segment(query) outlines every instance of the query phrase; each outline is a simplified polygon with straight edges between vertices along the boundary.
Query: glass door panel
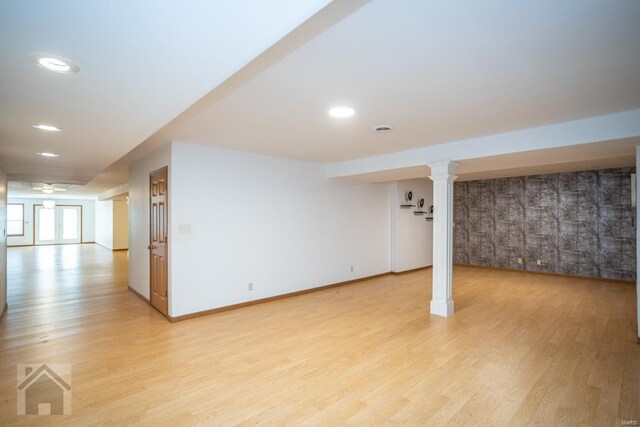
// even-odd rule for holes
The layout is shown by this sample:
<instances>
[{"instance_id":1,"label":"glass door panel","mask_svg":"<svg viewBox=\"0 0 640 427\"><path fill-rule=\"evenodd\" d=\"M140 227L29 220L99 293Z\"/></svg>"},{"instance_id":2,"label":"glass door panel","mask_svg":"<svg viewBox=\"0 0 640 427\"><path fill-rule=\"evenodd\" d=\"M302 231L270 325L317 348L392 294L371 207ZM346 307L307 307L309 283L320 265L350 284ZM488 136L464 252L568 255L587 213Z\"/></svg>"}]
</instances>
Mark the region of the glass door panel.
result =
<instances>
[{"instance_id":1,"label":"glass door panel","mask_svg":"<svg viewBox=\"0 0 640 427\"><path fill-rule=\"evenodd\" d=\"M35 206L35 245L67 243L81 243L81 206L57 206L48 209L42 206Z\"/></svg>"},{"instance_id":2,"label":"glass door panel","mask_svg":"<svg viewBox=\"0 0 640 427\"><path fill-rule=\"evenodd\" d=\"M81 220L80 215L81 211L79 206L73 206L69 207L63 206L56 208L60 210L61 222L60 226L61 232L60 243L80 243L81 225Z\"/></svg>"},{"instance_id":3,"label":"glass door panel","mask_svg":"<svg viewBox=\"0 0 640 427\"><path fill-rule=\"evenodd\" d=\"M46 209L40 206L36 206L35 217L35 245L46 244L56 244L56 220L55 209Z\"/></svg>"}]
</instances>

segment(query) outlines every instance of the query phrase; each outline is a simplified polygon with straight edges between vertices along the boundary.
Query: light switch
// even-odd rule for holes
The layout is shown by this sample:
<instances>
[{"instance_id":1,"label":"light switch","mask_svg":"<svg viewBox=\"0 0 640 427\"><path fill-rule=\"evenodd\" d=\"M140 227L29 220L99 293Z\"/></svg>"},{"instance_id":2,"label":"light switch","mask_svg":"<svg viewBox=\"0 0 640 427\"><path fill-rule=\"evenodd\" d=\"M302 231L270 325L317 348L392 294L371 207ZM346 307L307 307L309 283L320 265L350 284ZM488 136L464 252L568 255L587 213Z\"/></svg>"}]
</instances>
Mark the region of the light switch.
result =
<instances>
[{"instance_id":1,"label":"light switch","mask_svg":"<svg viewBox=\"0 0 640 427\"><path fill-rule=\"evenodd\" d=\"M191 234L191 225L189 224L180 224L179 227L179 234L181 234L186 235Z\"/></svg>"}]
</instances>

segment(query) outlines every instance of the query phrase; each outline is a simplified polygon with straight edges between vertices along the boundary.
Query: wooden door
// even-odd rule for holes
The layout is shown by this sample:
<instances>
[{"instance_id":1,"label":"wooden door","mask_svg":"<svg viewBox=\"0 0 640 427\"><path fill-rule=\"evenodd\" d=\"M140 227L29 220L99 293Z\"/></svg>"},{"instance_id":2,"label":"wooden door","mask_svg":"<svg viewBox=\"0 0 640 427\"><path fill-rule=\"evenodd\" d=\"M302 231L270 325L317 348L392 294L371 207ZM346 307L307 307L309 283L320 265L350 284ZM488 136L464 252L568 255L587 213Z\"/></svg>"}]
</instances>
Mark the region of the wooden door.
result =
<instances>
[{"instance_id":1,"label":"wooden door","mask_svg":"<svg viewBox=\"0 0 640 427\"><path fill-rule=\"evenodd\" d=\"M167 260L168 250L168 187L167 183L168 179L168 171L166 167L150 174L150 243L149 247L150 253L150 304L166 316L168 316L168 264Z\"/></svg>"}]
</instances>

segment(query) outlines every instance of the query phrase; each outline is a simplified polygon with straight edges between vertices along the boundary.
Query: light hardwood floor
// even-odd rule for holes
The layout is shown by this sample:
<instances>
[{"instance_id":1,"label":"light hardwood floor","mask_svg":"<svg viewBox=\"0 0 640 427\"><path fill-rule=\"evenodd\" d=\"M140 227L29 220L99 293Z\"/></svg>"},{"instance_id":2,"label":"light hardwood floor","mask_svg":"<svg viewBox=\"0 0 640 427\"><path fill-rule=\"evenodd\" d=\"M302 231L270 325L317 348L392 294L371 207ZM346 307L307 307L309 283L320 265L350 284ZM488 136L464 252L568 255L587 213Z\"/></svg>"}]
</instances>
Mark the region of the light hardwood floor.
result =
<instances>
[{"instance_id":1,"label":"light hardwood floor","mask_svg":"<svg viewBox=\"0 0 640 427\"><path fill-rule=\"evenodd\" d=\"M454 268L455 316L445 319L429 315L431 270L383 278L171 324L127 289L127 255L92 245L8 249L10 310L0 325L0 425L45 424L105 425L275 424L280 425L404 424L409 425L579 425L612 426L639 419L640 345L636 344L634 285L462 267ZM73 363L72 416L16 416L16 363Z\"/></svg>"}]
</instances>

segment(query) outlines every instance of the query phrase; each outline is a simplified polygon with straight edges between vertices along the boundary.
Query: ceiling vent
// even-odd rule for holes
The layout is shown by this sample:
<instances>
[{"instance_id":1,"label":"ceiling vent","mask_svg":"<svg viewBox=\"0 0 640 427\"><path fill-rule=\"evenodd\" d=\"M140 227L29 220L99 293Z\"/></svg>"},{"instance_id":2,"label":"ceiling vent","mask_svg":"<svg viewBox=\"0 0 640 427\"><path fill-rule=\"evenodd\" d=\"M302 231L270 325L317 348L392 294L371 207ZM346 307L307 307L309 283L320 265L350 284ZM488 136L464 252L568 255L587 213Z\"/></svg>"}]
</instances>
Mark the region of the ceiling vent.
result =
<instances>
[{"instance_id":1,"label":"ceiling vent","mask_svg":"<svg viewBox=\"0 0 640 427\"><path fill-rule=\"evenodd\" d=\"M392 127L387 125L379 125L381 126L377 126L375 129L376 132L383 133L388 132L392 130Z\"/></svg>"}]
</instances>

